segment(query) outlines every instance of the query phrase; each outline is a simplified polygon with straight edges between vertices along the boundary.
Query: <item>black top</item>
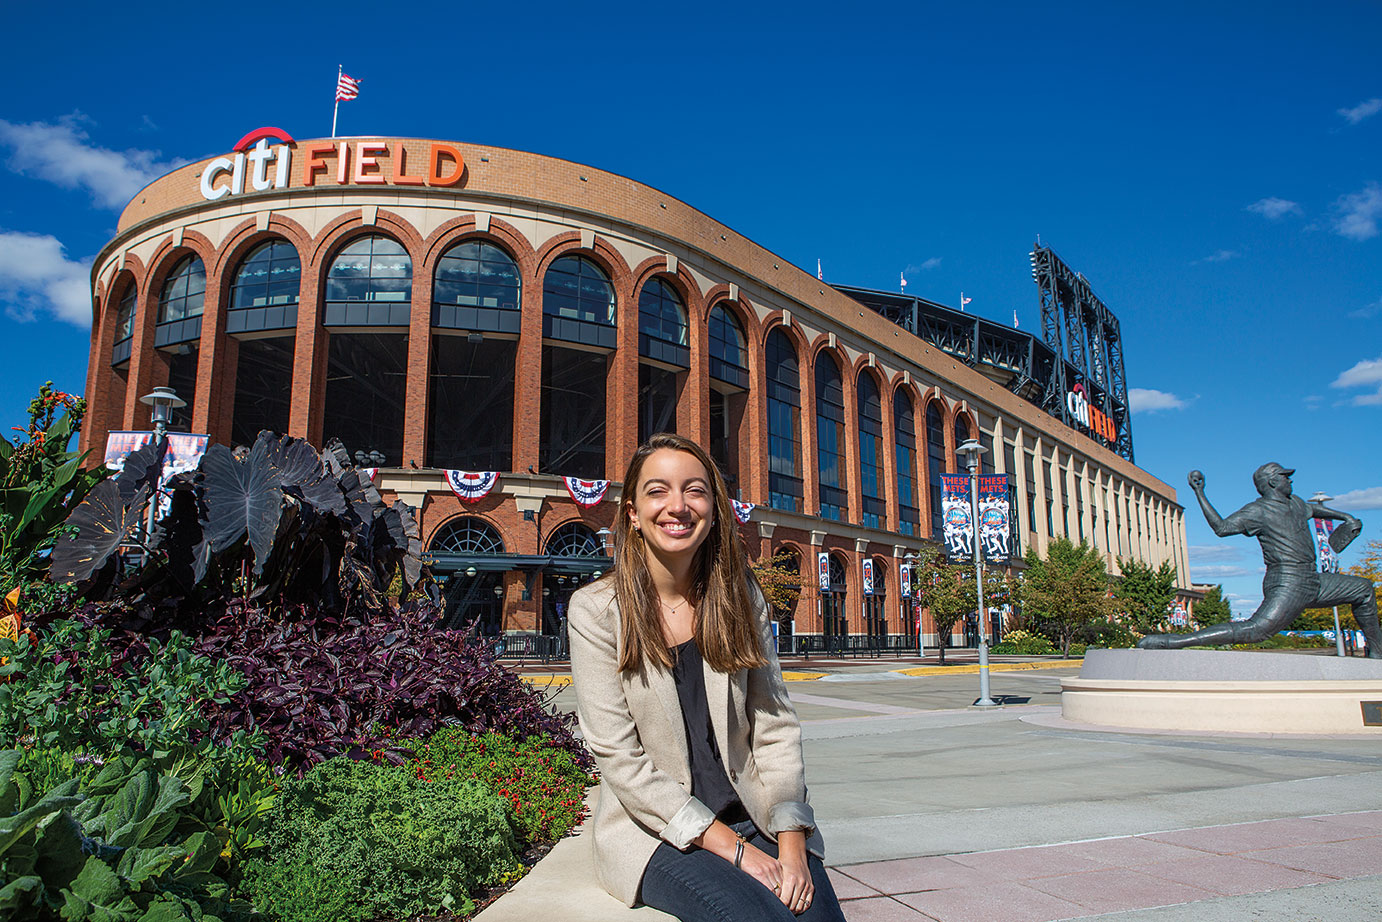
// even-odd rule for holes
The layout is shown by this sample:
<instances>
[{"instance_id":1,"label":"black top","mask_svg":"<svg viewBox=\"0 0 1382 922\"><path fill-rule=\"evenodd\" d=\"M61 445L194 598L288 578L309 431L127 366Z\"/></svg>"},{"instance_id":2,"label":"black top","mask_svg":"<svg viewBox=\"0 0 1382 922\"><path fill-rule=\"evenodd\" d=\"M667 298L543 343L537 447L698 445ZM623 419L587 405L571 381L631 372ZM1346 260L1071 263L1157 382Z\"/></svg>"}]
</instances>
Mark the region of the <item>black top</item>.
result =
<instances>
[{"instance_id":1,"label":"black top","mask_svg":"<svg viewBox=\"0 0 1382 922\"><path fill-rule=\"evenodd\" d=\"M673 674L681 706L689 753L693 795L725 822L737 822L748 817L727 776L709 715L703 670L703 660L694 639L674 647Z\"/></svg>"}]
</instances>

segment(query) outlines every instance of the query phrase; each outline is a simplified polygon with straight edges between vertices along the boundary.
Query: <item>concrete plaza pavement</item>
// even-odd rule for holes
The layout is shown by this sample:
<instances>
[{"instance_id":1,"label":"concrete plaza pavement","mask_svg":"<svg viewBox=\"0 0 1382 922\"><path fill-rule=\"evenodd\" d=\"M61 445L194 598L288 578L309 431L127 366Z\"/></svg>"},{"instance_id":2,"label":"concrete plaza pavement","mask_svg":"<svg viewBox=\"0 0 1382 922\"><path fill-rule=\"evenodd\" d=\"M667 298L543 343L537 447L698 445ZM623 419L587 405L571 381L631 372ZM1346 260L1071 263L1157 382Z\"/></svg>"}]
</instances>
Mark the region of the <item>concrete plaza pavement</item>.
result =
<instances>
[{"instance_id":1,"label":"concrete plaza pavement","mask_svg":"<svg viewBox=\"0 0 1382 922\"><path fill-rule=\"evenodd\" d=\"M1035 922L1092 917L1140 922L1257 919L1342 922L1382 920L1382 742L1376 737L1295 737L1114 731L1071 724L1060 718L1059 681L1073 667L993 674L993 694L1006 704L995 711L970 708L979 687L975 674L903 676L891 660L813 667L822 677L788 685L803 723L809 788L847 919ZM593 884L585 835L566 839L513 890L479 915L482 922L537 918L650 920L667 918L648 909L626 910ZM551 704L567 711L575 705L570 688L557 686Z\"/></svg>"}]
</instances>

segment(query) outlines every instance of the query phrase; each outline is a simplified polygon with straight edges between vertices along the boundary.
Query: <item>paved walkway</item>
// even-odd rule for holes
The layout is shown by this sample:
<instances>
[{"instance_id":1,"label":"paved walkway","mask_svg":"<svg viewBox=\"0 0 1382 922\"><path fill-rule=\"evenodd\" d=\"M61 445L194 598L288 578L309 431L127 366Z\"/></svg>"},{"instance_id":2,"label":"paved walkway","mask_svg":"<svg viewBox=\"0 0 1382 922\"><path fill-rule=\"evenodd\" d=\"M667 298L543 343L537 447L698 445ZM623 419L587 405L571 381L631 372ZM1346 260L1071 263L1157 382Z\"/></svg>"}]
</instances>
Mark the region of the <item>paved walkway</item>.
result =
<instances>
[{"instance_id":1,"label":"paved walkway","mask_svg":"<svg viewBox=\"0 0 1382 922\"><path fill-rule=\"evenodd\" d=\"M811 683L790 686L803 725L810 791L827 843L827 860L851 922L882 920L1021 922L1095 917L1121 922L1225 922L1250 919L1289 922L1378 922L1382 917L1382 746L1374 739L1341 736L1296 738L1113 731L1068 723L1059 714L1059 677L1075 669L994 673L993 694L1008 705L998 710L974 710L978 677L968 674L908 676L892 671L909 665L885 662L836 666ZM478 922L543 919L659 922L667 917L648 909L628 910L602 892L592 878L586 835L567 838L512 891L479 916ZM575 706L570 688L555 687L550 701L560 709Z\"/></svg>"},{"instance_id":2,"label":"paved walkway","mask_svg":"<svg viewBox=\"0 0 1382 922\"><path fill-rule=\"evenodd\" d=\"M841 866L829 870L849 920L859 922L1046 922L1256 894L1273 895L1281 891L1372 876L1371 900L1359 900L1358 908L1382 914L1382 842L1382 810L1189 829L1045 846L901 859ZM1200 905L1201 918L1213 917L1214 905ZM1266 909L1276 900L1270 898L1258 901Z\"/></svg>"}]
</instances>

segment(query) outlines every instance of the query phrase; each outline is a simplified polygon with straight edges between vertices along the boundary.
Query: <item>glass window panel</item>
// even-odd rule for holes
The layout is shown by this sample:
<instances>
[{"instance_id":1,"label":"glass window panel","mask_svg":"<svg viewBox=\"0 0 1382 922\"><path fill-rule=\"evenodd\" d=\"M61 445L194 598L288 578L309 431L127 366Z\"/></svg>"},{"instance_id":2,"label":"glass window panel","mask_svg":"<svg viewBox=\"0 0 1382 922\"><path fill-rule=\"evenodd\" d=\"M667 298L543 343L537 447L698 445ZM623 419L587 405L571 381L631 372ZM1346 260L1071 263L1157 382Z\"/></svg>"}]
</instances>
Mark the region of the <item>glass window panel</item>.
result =
<instances>
[{"instance_id":1,"label":"glass window panel","mask_svg":"<svg viewBox=\"0 0 1382 922\"><path fill-rule=\"evenodd\" d=\"M606 355L551 346L543 346L540 424L539 469L544 473L593 479L605 478L606 382L608 366Z\"/></svg>"},{"instance_id":2,"label":"glass window panel","mask_svg":"<svg viewBox=\"0 0 1382 922\"><path fill-rule=\"evenodd\" d=\"M324 439L340 438L353 459L356 451L378 451L385 457L384 466L401 466L407 371L408 336L403 333L364 333L334 332L329 335L328 364L323 431Z\"/></svg>"},{"instance_id":3,"label":"glass window panel","mask_svg":"<svg viewBox=\"0 0 1382 922\"><path fill-rule=\"evenodd\" d=\"M614 287L603 270L589 260L578 256L567 256L555 260L544 277L543 303L545 313L584 321L610 325L614 324L615 296Z\"/></svg>"},{"instance_id":4,"label":"glass window panel","mask_svg":"<svg viewBox=\"0 0 1382 922\"><path fill-rule=\"evenodd\" d=\"M375 300L407 303L411 298L411 284L412 266L410 258L399 242L380 235L372 235L350 242L334 259L328 272L326 301Z\"/></svg>"},{"instance_id":5,"label":"glass window panel","mask_svg":"<svg viewBox=\"0 0 1382 922\"><path fill-rule=\"evenodd\" d=\"M428 412L427 447L428 466L436 468L503 472L512 470L512 441L514 410L514 383L517 343L510 340L485 339L472 343L467 336L435 335L433 339Z\"/></svg>"},{"instance_id":6,"label":"glass window panel","mask_svg":"<svg viewBox=\"0 0 1382 922\"><path fill-rule=\"evenodd\" d=\"M163 323L201 315L204 307L205 279L205 269L199 257L189 255L178 263L165 281L161 291L158 312L158 322Z\"/></svg>"},{"instance_id":7,"label":"glass window panel","mask_svg":"<svg viewBox=\"0 0 1382 922\"><path fill-rule=\"evenodd\" d=\"M660 279L653 278L643 287L639 298L640 321L640 332L652 338L682 346L687 345L687 324L685 308L680 297L672 287Z\"/></svg>"},{"instance_id":8,"label":"glass window panel","mask_svg":"<svg viewBox=\"0 0 1382 922\"><path fill-rule=\"evenodd\" d=\"M134 282L128 282L117 306L115 342L121 342L132 337L133 325L137 295L137 290Z\"/></svg>"},{"instance_id":9,"label":"glass window panel","mask_svg":"<svg viewBox=\"0 0 1382 922\"><path fill-rule=\"evenodd\" d=\"M769 385L767 394L770 505L774 508L802 512L800 470L800 379L795 351L786 335L777 329L770 332L765 343L765 364Z\"/></svg>"},{"instance_id":10,"label":"glass window panel","mask_svg":"<svg viewBox=\"0 0 1382 922\"><path fill-rule=\"evenodd\" d=\"M738 368L747 370L747 360L746 337L738 318L721 303L712 308L709 316L710 352L712 357Z\"/></svg>"},{"instance_id":11,"label":"glass window panel","mask_svg":"<svg viewBox=\"0 0 1382 922\"><path fill-rule=\"evenodd\" d=\"M229 307L233 310L264 306L272 304L296 304L299 298L301 270L299 257L295 247L286 241L278 240L265 243L253 250L241 265L233 280Z\"/></svg>"},{"instance_id":12,"label":"glass window panel","mask_svg":"<svg viewBox=\"0 0 1382 922\"><path fill-rule=\"evenodd\" d=\"M266 429L280 434L287 432L292 389L292 373L294 353L294 338L290 336L240 341L238 346L231 437L233 445L253 445L259 431Z\"/></svg>"}]
</instances>

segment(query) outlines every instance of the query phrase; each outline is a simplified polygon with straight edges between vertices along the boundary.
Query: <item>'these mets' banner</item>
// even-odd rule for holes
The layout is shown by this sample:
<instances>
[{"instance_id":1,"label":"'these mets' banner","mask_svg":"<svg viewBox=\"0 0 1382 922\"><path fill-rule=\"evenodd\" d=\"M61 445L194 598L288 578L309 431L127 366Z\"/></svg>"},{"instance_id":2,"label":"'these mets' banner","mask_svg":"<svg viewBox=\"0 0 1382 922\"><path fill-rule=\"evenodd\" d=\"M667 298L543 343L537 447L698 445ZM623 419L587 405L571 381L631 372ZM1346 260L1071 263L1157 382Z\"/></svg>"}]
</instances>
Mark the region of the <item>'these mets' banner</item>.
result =
<instances>
[{"instance_id":1,"label":"'these mets' banner","mask_svg":"<svg viewBox=\"0 0 1382 922\"><path fill-rule=\"evenodd\" d=\"M979 475L978 486L980 539L985 561L997 564L1006 564L1011 557L1010 541L1011 537L1008 474Z\"/></svg>"},{"instance_id":2,"label":"'these mets' banner","mask_svg":"<svg viewBox=\"0 0 1382 922\"><path fill-rule=\"evenodd\" d=\"M953 563L972 563L974 551L974 532L969 495L969 475L942 473L943 488L942 507L943 539L947 558Z\"/></svg>"}]
</instances>

